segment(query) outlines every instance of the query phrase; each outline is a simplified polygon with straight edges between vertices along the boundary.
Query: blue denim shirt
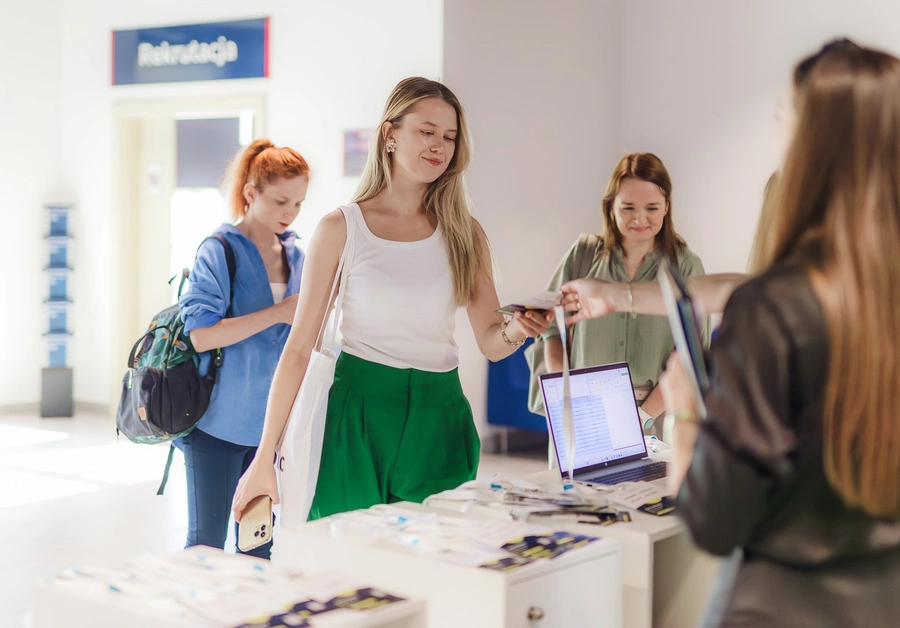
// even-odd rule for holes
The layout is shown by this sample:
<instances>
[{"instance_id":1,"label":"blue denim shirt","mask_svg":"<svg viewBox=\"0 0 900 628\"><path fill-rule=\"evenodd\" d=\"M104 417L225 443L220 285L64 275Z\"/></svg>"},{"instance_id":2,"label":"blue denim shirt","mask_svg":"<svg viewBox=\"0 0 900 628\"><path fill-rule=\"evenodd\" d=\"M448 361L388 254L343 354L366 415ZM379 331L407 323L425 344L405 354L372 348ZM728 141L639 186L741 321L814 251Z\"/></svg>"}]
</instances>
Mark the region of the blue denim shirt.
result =
<instances>
[{"instance_id":1,"label":"blue denim shirt","mask_svg":"<svg viewBox=\"0 0 900 628\"><path fill-rule=\"evenodd\" d=\"M258 446L261 437L268 394L273 375L290 330L290 325L278 323L244 340L223 349L224 362L220 369L208 409L196 427L219 439L245 446ZM247 315L275 304L263 260L256 246L233 225L224 224L214 231L225 236L232 247L236 264L233 286L229 286L226 258L222 245L213 239L203 242L190 275L190 288L180 298L179 303L187 334L193 329L213 326L227 314L231 317ZM289 275L285 297L298 293L304 254L296 245L297 235L288 230L279 237L284 248L289 266ZM210 359L208 353L201 356L200 371L206 374Z\"/></svg>"}]
</instances>

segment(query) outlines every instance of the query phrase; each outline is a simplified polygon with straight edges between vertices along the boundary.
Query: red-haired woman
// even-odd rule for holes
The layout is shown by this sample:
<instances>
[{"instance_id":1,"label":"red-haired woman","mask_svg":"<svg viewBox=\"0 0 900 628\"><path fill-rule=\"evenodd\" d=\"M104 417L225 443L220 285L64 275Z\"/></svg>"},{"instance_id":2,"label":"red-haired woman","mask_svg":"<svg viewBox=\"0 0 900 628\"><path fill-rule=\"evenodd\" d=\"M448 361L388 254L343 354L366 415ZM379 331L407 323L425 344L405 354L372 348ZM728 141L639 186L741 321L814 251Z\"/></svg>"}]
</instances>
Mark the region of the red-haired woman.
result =
<instances>
[{"instance_id":1,"label":"red-haired woman","mask_svg":"<svg viewBox=\"0 0 900 628\"><path fill-rule=\"evenodd\" d=\"M276 147L270 140L260 139L241 152L234 161L229 189L229 203L233 224L225 223L214 231L227 239L234 253L237 272L230 283L224 247L213 238L202 243L190 277L190 289L179 301L186 329L197 352L227 347L208 409L194 430L177 443L184 454L187 475L189 524L186 547L200 544L223 549L233 496L238 480L254 456L261 437L269 386L294 317L304 254L296 245L296 233L287 230L298 214L307 191L310 170L302 155L289 147ZM248 553L267 558L272 550L270 542Z\"/></svg>"}]
</instances>

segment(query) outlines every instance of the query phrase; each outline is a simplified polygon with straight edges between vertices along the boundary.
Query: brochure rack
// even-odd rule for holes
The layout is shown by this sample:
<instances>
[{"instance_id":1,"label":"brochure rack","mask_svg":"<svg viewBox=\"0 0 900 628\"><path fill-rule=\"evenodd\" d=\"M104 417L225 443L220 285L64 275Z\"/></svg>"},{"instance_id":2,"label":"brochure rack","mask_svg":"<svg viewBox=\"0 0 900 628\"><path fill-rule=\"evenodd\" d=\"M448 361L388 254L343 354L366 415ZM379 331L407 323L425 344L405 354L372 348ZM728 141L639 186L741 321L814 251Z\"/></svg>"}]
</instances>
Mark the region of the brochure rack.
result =
<instances>
[{"instance_id":1,"label":"brochure rack","mask_svg":"<svg viewBox=\"0 0 900 628\"><path fill-rule=\"evenodd\" d=\"M42 369L41 417L69 417L73 415L73 372L68 363L68 351L72 335L71 324L71 311L72 301L70 296L71 272L71 247L73 238L69 230L72 210L72 205L54 204L45 206L49 228L45 239L47 244L48 264L45 269L48 289L45 305L47 317L47 330L45 334L47 354L47 366Z\"/></svg>"}]
</instances>

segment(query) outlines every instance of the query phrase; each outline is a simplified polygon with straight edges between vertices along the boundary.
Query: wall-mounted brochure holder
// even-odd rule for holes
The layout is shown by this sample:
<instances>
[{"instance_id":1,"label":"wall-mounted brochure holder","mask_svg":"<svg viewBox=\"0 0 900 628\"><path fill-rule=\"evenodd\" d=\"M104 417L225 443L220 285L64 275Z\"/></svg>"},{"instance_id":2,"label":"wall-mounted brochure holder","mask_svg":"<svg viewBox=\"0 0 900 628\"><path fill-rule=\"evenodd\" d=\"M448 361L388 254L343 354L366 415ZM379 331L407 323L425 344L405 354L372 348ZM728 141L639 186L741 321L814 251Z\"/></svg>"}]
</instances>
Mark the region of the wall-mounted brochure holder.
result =
<instances>
[{"instance_id":1,"label":"wall-mounted brochure holder","mask_svg":"<svg viewBox=\"0 0 900 628\"><path fill-rule=\"evenodd\" d=\"M48 222L48 232L45 237L48 261L45 271L47 286L45 305L47 317L47 327L44 335L47 360L42 372L41 417L73 416L73 373L69 363L69 348L72 336L71 317L72 300L71 295L71 278L73 269L71 265L73 237L70 232L72 205L45 205Z\"/></svg>"}]
</instances>

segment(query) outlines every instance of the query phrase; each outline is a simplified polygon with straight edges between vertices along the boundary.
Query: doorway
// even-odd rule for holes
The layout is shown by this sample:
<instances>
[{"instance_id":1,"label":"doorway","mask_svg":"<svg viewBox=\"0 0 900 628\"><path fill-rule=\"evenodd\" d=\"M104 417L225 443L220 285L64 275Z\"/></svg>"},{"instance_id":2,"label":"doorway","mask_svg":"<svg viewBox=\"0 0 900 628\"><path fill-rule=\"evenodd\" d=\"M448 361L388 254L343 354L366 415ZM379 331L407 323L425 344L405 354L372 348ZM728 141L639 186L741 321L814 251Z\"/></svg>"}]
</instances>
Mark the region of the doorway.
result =
<instances>
[{"instance_id":1,"label":"doorway","mask_svg":"<svg viewBox=\"0 0 900 628\"><path fill-rule=\"evenodd\" d=\"M228 220L222 185L228 159L241 147L266 134L264 95L156 102L118 103L115 108L117 155L115 178L118 210L114 212L111 233L116 245L111 279L114 287L114 302L118 304L110 337L114 344L112 373L122 373L125 357L154 314L175 302L178 285L169 285L168 280L185 267L191 267L198 244L219 225ZM110 407L115 409L121 390L120 381L110 381Z\"/></svg>"}]
</instances>

